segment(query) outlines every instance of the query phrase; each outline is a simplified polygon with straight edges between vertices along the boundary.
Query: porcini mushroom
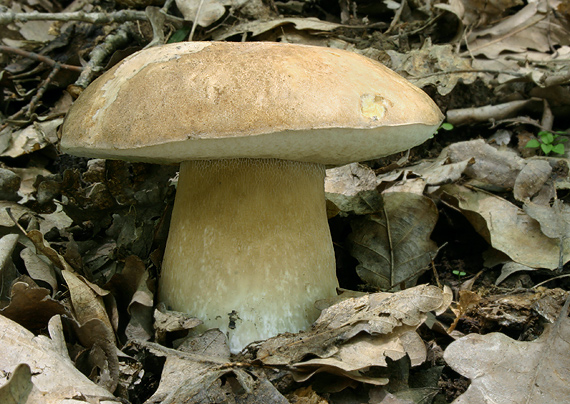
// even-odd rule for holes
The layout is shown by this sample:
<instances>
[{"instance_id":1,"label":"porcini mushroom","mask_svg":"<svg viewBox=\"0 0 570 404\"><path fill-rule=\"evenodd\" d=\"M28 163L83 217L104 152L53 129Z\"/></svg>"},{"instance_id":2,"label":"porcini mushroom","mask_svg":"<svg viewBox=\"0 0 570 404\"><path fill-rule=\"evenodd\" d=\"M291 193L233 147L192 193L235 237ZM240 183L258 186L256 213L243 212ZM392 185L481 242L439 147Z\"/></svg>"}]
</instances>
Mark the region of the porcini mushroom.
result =
<instances>
[{"instance_id":1,"label":"porcini mushroom","mask_svg":"<svg viewBox=\"0 0 570 404\"><path fill-rule=\"evenodd\" d=\"M161 163L181 163L177 192L159 284L159 299L173 309L199 317L209 329L217 327L227 334L234 353L253 341L307 328L318 315L313 302L336 295L337 285L334 254L325 210L324 183L325 165L337 165L381 157L414 147L432 136L442 120L442 113L426 94L378 62L348 51L310 46L259 42L249 43L188 42L150 48L130 56L95 80L81 95L69 111L62 130L61 149L73 155Z\"/></svg>"}]
</instances>

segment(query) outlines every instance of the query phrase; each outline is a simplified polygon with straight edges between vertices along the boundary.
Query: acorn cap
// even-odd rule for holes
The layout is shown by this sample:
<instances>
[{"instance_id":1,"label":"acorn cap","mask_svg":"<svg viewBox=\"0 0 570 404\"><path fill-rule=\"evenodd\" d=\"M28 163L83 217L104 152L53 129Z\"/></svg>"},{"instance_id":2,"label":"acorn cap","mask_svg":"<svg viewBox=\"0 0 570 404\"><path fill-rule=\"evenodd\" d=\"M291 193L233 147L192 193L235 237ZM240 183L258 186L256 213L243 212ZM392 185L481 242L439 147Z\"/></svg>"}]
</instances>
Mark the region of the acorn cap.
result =
<instances>
[{"instance_id":1,"label":"acorn cap","mask_svg":"<svg viewBox=\"0 0 570 404\"><path fill-rule=\"evenodd\" d=\"M419 145L432 136L444 117L439 109L424 92L378 62L348 51L321 47L263 42L234 43L230 42L188 42L165 45L140 51L123 60L92 83L72 105L62 129L61 149L67 153L82 156L165 163L195 160L241 158L273 158L336 165L382 157Z\"/></svg>"}]
</instances>

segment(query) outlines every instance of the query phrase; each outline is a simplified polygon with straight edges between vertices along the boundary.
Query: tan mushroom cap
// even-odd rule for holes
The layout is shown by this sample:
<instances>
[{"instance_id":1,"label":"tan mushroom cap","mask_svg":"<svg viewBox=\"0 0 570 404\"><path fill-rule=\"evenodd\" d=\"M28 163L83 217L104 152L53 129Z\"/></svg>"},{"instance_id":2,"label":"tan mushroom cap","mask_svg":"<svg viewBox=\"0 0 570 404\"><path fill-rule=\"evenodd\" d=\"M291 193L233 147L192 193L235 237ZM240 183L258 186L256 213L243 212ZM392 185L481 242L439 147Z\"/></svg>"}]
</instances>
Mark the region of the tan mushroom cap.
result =
<instances>
[{"instance_id":1,"label":"tan mushroom cap","mask_svg":"<svg viewBox=\"0 0 570 404\"><path fill-rule=\"evenodd\" d=\"M62 151L77 155L164 163L188 160L237 158L275 158L333 165L381 157L416 146L432 136L443 117L437 106L425 93L379 63L355 53L330 48L262 42L239 43L223 42L188 42L167 45L140 51L122 61L91 84L74 103L63 126L61 145Z\"/></svg>"}]
</instances>

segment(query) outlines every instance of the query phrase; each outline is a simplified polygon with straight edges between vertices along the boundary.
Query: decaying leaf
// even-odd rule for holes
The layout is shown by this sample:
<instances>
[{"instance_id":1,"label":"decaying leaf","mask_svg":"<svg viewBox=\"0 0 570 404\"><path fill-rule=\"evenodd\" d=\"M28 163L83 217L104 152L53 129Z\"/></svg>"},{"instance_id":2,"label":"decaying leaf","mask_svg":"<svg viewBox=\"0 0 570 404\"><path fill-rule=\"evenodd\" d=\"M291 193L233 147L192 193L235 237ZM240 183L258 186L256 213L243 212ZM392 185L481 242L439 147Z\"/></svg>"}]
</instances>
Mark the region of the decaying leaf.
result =
<instances>
[{"instance_id":1,"label":"decaying leaf","mask_svg":"<svg viewBox=\"0 0 570 404\"><path fill-rule=\"evenodd\" d=\"M559 267L560 245L559 240L548 237L544 235L538 222L528 215L521 209L509 202L499 197L479 189L452 184L442 186L442 200L458 208L469 221L477 232L494 248L506 254L514 261L530 267L554 269ZM570 240L566 240L563 246L563 254L566 263L570 258Z\"/></svg>"},{"instance_id":2,"label":"decaying leaf","mask_svg":"<svg viewBox=\"0 0 570 404\"><path fill-rule=\"evenodd\" d=\"M560 402L570 395L570 322L567 316L568 308L566 304L557 323L548 327L538 339L530 342L516 341L499 332L485 335L471 334L451 343L444 353L444 359L455 371L471 379L471 384L466 392L452 403L457 404L487 403L506 404L535 403L551 403Z\"/></svg>"},{"instance_id":3,"label":"decaying leaf","mask_svg":"<svg viewBox=\"0 0 570 404\"><path fill-rule=\"evenodd\" d=\"M453 49L453 45L432 45L428 42L422 49L409 51L404 54L391 50L386 51L390 59L389 67L399 73L403 75L414 84L421 88L430 85L435 85L438 91L442 96L450 93L460 80L466 84L474 82L478 75L475 72L471 73L471 64L468 59L459 57Z\"/></svg>"},{"instance_id":4,"label":"decaying leaf","mask_svg":"<svg viewBox=\"0 0 570 404\"><path fill-rule=\"evenodd\" d=\"M189 330L202 324L201 320L192 317L184 313L171 311L165 308L163 303L160 303L154 311L154 328L157 341L162 341L168 332L173 332Z\"/></svg>"},{"instance_id":5,"label":"decaying leaf","mask_svg":"<svg viewBox=\"0 0 570 404\"><path fill-rule=\"evenodd\" d=\"M542 52L550 52L552 43L559 45L570 45L570 31L567 24L555 15L549 15L549 11L556 7L560 2L559 0L540 0L538 1L530 1L515 14L490 27L471 32L466 39L469 55L483 55L488 59L497 59L502 52L521 53L530 49Z\"/></svg>"},{"instance_id":6,"label":"decaying leaf","mask_svg":"<svg viewBox=\"0 0 570 404\"><path fill-rule=\"evenodd\" d=\"M112 334L113 329L106 310L101 289L84 278L66 269L62 274L68 286L75 317L81 325L93 319L99 319L110 329Z\"/></svg>"},{"instance_id":7,"label":"decaying leaf","mask_svg":"<svg viewBox=\"0 0 570 404\"><path fill-rule=\"evenodd\" d=\"M296 30L304 31L328 32L343 26L336 23L324 21L314 18L298 18L290 17L288 18L280 18L267 21L254 21L242 23L237 25L214 32L212 36L214 40L224 40L235 35L242 35L246 33L251 33L252 36L255 37L281 26L294 24Z\"/></svg>"},{"instance_id":8,"label":"decaying leaf","mask_svg":"<svg viewBox=\"0 0 570 404\"><path fill-rule=\"evenodd\" d=\"M378 211L381 207L381 199L379 193L375 190L378 184L374 171L368 167L362 165L358 163L351 164L333 168L328 170L325 178L325 193L327 200L331 202L341 211L347 213L352 213L360 215Z\"/></svg>"},{"instance_id":9,"label":"decaying leaf","mask_svg":"<svg viewBox=\"0 0 570 404\"><path fill-rule=\"evenodd\" d=\"M515 153L509 150L497 149L492 146L488 145L481 139L454 143L446 148L448 154L451 161L455 163L472 159L475 161L465 169L465 174L482 184L511 189L513 188L518 174L525 165L525 161Z\"/></svg>"},{"instance_id":10,"label":"decaying leaf","mask_svg":"<svg viewBox=\"0 0 570 404\"><path fill-rule=\"evenodd\" d=\"M11 233L0 238L0 281L2 285L11 285L15 279L19 276L19 274L13 262L12 256L13 252L17 245L19 237L18 234ZM4 305L6 301L9 301L11 292L9 287L0 288L0 300Z\"/></svg>"},{"instance_id":11,"label":"decaying leaf","mask_svg":"<svg viewBox=\"0 0 570 404\"><path fill-rule=\"evenodd\" d=\"M20 130L14 131L11 135L11 140L0 153L1 156L14 158L37 151L57 142L57 136L56 131L63 121L63 118L58 118L53 120L42 122L37 122L32 125Z\"/></svg>"},{"instance_id":12,"label":"decaying leaf","mask_svg":"<svg viewBox=\"0 0 570 404\"><path fill-rule=\"evenodd\" d=\"M538 205L530 202L525 204L523 208L528 215L539 222L541 231L548 237L556 239L566 239L570 237L570 206L559 199L557 199L550 208L550 206Z\"/></svg>"},{"instance_id":13,"label":"decaying leaf","mask_svg":"<svg viewBox=\"0 0 570 404\"><path fill-rule=\"evenodd\" d=\"M451 302L451 293L433 286L423 285L392 294L378 293L344 300L324 310L310 331L293 334L282 334L261 343L256 353L257 359L268 365L287 365L297 371L293 374L297 380L304 380L319 372L333 373L355 380L373 384L386 384L389 379L367 372L373 369L387 367L387 357L396 360L408 354L414 366L425 361L425 346L415 331L425 320L429 311L443 312Z\"/></svg>"},{"instance_id":14,"label":"decaying leaf","mask_svg":"<svg viewBox=\"0 0 570 404\"><path fill-rule=\"evenodd\" d=\"M230 361L230 354L225 335L216 329L212 329L200 336L187 338L177 350L170 349L154 343L144 342L143 346L159 356L165 356L166 360L158 389L144 404L151 404L156 403L171 404L184 402L202 404L208 404L212 402L264 404L268 403L287 404L288 402L267 379L263 372L252 368L245 370L233 365Z\"/></svg>"},{"instance_id":15,"label":"decaying leaf","mask_svg":"<svg viewBox=\"0 0 570 404\"><path fill-rule=\"evenodd\" d=\"M429 238L438 217L438 212L434 203L428 198L424 196L410 193L388 193L383 195L383 206L381 211L375 214L357 218L351 222L352 232L348 237L351 254L361 263L357 268L358 275L368 283L378 288L389 289L405 281L407 285L413 285L418 275L428 266L437 249L436 244Z\"/></svg>"},{"instance_id":16,"label":"decaying leaf","mask_svg":"<svg viewBox=\"0 0 570 404\"><path fill-rule=\"evenodd\" d=\"M226 11L226 6L239 7L244 4L247 0L176 0L176 4L186 21L195 21L197 17L199 19L195 22L200 26L205 27L210 26L224 15Z\"/></svg>"},{"instance_id":17,"label":"decaying leaf","mask_svg":"<svg viewBox=\"0 0 570 404\"><path fill-rule=\"evenodd\" d=\"M9 305L1 310L0 314L19 323L27 329L33 331L38 331L46 327L50 318L56 315L64 315L69 313L66 307L60 302L51 298L49 290L38 286L29 278L25 277L21 277L19 281L14 283L11 290L11 297Z\"/></svg>"},{"instance_id":18,"label":"decaying leaf","mask_svg":"<svg viewBox=\"0 0 570 404\"><path fill-rule=\"evenodd\" d=\"M519 201L527 201L540 191L550 177L552 170L552 168L548 162L544 160L534 160L532 159L527 161L527 163L519 173L516 178L513 191L514 197Z\"/></svg>"},{"instance_id":19,"label":"decaying leaf","mask_svg":"<svg viewBox=\"0 0 570 404\"><path fill-rule=\"evenodd\" d=\"M34 386L30 386L24 369L13 386L22 389L30 389L30 394L26 403L37 404L59 404L65 401L72 403L74 398L85 397L105 403L119 403L107 390L94 384L87 377L77 370L67 354L60 319L56 316L50 320L49 327L51 338L35 335L18 324L0 314L0 356L2 360L0 364L0 386L7 386L7 375L12 374L19 365L24 364L28 365L31 370L31 381ZM6 392L0 389L0 396Z\"/></svg>"},{"instance_id":20,"label":"decaying leaf","mask_svg":"<svg viewBox=\"0 0 570 404\"><path fill-rule=\"evenodd\" d=\"M524 271L531 271L537 268L533 268L514 262L507 262L502 266L500 275L495 281L495 285L499 285L503 281L512 274L517 272Z\"/></svg>"},{"instance_id":21,"label":"decaying leaf","mask_svg":"<svg viewBox=\"0 0 570 404\"><path fill-rule=\"evenodd\" d=\"M27 247L21 251L20 256L24 263L30 277L36 281L41 281L47 283L53 291L57 291L57 287L58 287L56 275L53 264L46 258L36 254L31 248Z\"/></svg>"}]
</instances>

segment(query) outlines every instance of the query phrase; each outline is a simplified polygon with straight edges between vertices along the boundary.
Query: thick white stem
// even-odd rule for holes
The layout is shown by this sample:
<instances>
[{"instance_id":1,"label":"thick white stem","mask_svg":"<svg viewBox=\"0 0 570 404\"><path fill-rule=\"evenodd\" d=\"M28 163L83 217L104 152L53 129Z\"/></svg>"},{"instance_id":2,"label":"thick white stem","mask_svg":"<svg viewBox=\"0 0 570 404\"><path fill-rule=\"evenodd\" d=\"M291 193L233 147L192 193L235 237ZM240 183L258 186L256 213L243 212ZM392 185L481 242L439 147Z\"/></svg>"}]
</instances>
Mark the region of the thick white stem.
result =
<instances>
[{"instance_id":1,"label":"thick white stem","mask_svg":"<svg viewBox=\"0 0 570 404\"><path fill-rule=\"evenodd\" d=\"M252 341L265 339L283 332L296 332L309 326L319 316L313 302L336 295L337 285L334 254L326 215L324 191L324 169L322 165L271 159L236 159L228 160L183 162L181 166L175 205L160 280L160 299L173 309L186 312L203 320L206 328L219 328L228 335L232 351L236 352Z\"/></svg>"}]
</instances>

